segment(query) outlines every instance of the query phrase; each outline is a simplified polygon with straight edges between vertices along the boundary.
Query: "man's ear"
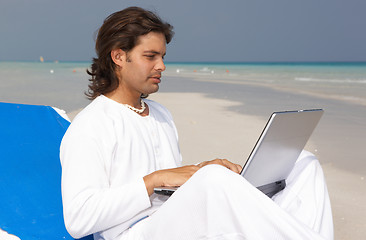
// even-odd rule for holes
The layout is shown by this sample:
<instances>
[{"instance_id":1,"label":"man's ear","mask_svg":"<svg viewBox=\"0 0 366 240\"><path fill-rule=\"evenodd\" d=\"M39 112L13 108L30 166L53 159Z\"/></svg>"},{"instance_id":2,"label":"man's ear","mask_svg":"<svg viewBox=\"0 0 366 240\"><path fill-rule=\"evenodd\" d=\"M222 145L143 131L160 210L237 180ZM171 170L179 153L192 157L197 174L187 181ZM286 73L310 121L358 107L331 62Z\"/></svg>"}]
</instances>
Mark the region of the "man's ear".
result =
<instances>
[{"instance_id":1,"label":"man's ear","mask_svg":"<svg viewBox=\"0 0 366 240\"><path fill-rule=\"evenodd\" d=\"M123 63L124 62L126 57L126 53L121 49L115 49L111 51L111 57L113 61L117 66L122 67Z\"/></svg>"}]
</instances>

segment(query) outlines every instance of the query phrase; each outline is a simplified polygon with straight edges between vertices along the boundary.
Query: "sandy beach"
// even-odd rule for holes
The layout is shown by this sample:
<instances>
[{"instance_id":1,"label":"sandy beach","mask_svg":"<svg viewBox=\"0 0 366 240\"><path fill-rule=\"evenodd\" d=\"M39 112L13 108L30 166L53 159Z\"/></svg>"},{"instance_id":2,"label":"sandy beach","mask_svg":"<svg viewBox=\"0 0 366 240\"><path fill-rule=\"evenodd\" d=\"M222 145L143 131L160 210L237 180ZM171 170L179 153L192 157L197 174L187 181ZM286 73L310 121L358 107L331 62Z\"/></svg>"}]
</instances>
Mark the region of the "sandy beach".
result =
<instances>
[{"instance_id":1,"label":"sandy beach","mask_svg":"<svg viewBox=\"0 0 366 240\"><path fill-rule=\"evenodd\" d=\"M186 77L170 74L163 78L159 93L152 94L149 98L160 102L170 110L175 120L178 129L184 164L192 164L205 160L209 160L217 157L229 159L234 162L243 165L261 132L270 115L274 111L314 108L323 108L326 112L307 145L306 149L312 152L319 158L325 174L332 205L335 234L335 239L362 239L366 234L366 173L366 165L364 154L362 150L366 142L366 112L363 104L354 104L350 102L322 96L316 96L292 89L276 88L255 84L236 81L227 82L217 79ZM19 88L23 82L8 83L7 90L0 90L1 97L0 101L34 104L50 105L66 110L71 119L89 102L83 95L87 82L82 82L65 81L40 94L36 93L37 83L31 86ZM71 78L81 77L76 75Z\"/></svg>"}]
</instances>

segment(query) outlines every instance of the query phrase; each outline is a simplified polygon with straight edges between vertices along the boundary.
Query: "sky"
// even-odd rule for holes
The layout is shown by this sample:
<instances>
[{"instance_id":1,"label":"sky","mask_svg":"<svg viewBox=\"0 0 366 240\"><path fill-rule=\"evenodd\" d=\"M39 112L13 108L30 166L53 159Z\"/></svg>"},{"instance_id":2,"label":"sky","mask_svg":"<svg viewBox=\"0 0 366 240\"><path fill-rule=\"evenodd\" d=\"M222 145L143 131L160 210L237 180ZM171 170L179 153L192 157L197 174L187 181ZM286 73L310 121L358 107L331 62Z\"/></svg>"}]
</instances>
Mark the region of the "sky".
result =
<instances>
[{"instance_id":1,"label":"sky","mask_svg":"<svg viewBox=\"0 0 366 240\"><path fill-rule=\"evenodd\" d=\"M40 55L47 61L90 61L95 55L94 46L96 32L108 15L130 6L139 6L155 12L163 19L174 26L175 35L173 41L168 45L166 61L175 62L277 62L340 61L366 61L366 0L360 0L170 0L107 0L103 1L97 0L0 0L0 61L39 61Z\"/></svg>"}]
</instances>

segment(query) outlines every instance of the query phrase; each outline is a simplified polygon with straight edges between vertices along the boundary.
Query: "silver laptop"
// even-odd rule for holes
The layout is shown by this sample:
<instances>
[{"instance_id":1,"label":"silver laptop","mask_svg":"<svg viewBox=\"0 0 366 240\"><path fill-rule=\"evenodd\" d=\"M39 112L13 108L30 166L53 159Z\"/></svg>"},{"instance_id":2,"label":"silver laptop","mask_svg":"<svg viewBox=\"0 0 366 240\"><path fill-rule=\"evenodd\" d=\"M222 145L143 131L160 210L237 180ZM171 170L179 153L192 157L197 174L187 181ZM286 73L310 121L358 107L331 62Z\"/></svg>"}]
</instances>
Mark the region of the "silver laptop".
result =
<instances>
[{"instance_id":1,"label":"silver laptop","mask_svg":"<svg viewBox=\"0 0 366 240\"><path fill-rule=\"evenodd\" d=\"M265 194L270 197L285 188L286 184L285 180L293 168L295 163L324 112L322 109L311 109L309 110L290 111L276 112L272 113L264 129L247 160L240 174L249 182ZM153 189L157 194L172 195L177 188L162 187Z\"/></svg>"}]
</instances>

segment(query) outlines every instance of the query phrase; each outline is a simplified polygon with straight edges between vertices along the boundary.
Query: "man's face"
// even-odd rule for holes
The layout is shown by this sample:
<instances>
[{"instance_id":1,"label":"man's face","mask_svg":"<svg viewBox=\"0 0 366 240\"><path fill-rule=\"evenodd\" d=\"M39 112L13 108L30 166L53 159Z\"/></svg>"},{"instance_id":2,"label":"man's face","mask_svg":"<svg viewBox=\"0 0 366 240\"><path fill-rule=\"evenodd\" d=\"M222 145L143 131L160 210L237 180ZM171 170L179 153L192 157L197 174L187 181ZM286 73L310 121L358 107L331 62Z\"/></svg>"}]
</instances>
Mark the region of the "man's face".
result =
<instances>
[{"instance_id":1,"label":"man's face","mask_svg":"<svg viewBox=\"0 0 366 240\"><path fill-rule=\"evenodd\" d=\"M135 95L148 94L158 92L161 74L166 68L163 61L166 51L166 41L165 37L162 33L150 32L151 33L139 37L137 45L124 56L125 60L120 72L121 76L120 83L123 91L127 91L131 94Z\"/></svg>"}]
</instances>

